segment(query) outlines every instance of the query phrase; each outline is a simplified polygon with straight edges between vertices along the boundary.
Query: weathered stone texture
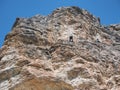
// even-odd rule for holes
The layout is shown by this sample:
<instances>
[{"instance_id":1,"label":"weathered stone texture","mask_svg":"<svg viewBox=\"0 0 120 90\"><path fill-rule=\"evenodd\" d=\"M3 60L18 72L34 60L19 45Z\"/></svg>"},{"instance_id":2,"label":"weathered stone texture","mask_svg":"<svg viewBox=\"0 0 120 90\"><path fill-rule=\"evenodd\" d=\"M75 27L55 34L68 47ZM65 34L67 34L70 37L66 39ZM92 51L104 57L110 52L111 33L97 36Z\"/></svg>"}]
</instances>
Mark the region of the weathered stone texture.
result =
<instances>
[{"instance_id":1,"label":"weathered stone texture","mask_svg":"<svg viewBox=\"0 0 120 90\"><path fill-rule=\"evenodd\" d=\"M115 24L108 26L104 26L100 24L100 19L95 17L87 11L76 7L62 7L64 8L59 8L53 11L53 13L47 16L36 15L36 16L29 18L17 18L12 28L12 30L5 38L4 44L0 50L0 90L120 90L120 24Z\"/></svg>"}]
</instances>

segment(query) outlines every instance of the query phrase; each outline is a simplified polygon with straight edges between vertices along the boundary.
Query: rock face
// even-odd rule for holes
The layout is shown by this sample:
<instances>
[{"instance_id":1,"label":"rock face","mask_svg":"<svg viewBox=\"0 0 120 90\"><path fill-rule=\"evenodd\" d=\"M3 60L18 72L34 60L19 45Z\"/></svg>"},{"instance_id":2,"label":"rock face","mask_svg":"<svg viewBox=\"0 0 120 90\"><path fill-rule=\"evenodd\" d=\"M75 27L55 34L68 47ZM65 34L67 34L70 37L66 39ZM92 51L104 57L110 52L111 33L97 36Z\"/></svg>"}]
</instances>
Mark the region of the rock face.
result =
<instances>
[{"instance_id":1,"label":"rock face","mask_svg":"<svg viewBox=\"0 0 120 90\"><path fill-rule=\"evenodd\" d=\"M59 8L53 11L53 13L47 16L36 15L36 16L29 18L17 18L12 28L12 30L5 38L4 44L0 50L0 90L120 90L120 24L115 24L108 26L104 26L100 24L100 19L95 17L87 11L76 7L65 7L63 8Z\"/></svg>"}]
</instances>

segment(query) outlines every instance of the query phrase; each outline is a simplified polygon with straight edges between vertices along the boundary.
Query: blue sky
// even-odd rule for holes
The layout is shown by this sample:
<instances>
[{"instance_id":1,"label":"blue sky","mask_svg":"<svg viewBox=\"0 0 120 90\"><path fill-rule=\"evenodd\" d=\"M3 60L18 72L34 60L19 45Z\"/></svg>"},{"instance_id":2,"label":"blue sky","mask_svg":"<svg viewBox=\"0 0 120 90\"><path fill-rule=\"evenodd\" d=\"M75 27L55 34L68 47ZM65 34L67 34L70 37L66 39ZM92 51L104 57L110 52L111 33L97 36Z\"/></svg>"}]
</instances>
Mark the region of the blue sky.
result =
<instances>
[{"instance_id":1,"label":"blue sky","mask_svg":"<svg viewBox=\"0 0 120 90\"><path fill-rule=\"evenodd\" d=\"M9 32L10 32L12 26L17 16L18 17L31 17L37 14L46 15L50 14L52 11L59 7L66 6L78 6L87 10L96 16L101 18L101 23L105 25L107 25L115 23L120 23L120 0L0 0L0 47L2 46L4 39L5 35Z\"/></svg>"}]
</instances>

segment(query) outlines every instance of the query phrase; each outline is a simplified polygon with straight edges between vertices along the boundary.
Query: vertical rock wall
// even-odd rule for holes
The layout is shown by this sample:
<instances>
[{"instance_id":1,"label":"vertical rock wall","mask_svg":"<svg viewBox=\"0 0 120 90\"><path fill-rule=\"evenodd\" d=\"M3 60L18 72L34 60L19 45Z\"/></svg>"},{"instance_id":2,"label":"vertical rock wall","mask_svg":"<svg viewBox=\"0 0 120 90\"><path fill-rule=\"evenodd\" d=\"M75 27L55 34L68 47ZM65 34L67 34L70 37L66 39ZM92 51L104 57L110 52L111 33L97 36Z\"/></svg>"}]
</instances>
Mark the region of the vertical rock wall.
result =
<instances>
[{"instance_id":1,"label":"vertical rock wall","mask_svg":"<svg viewBox=\"0 0 120 90\"><path fill-rule=\"evenodd\" d=\"M115 24L108 26L104 26L100 24L100 19L95 17L87 11L79 8L80 7L62 7L64 8L59 8L53 11L53 13L47 16L36 15L30 18L17 18L12 28L12 30L5 38L4 44L0 50L0 90L119 90L120 88L120 24Z\"/></svg>"}]
</instances>

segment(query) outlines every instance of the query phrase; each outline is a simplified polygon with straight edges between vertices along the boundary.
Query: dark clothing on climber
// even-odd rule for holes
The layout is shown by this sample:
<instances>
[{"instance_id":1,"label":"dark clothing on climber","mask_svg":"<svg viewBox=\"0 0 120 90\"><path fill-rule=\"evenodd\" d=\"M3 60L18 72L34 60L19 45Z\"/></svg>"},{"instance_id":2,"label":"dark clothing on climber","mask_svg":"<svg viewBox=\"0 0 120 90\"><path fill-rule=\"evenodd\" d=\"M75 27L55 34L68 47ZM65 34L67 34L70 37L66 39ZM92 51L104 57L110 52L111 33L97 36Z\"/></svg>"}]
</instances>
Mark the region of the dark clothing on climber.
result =
<instances>
[{"instance_id":1,"label":"dark clothing on climber","mask_svg":"<svg viewBox=\"0 0 120 90\"><path fill-rule=\"evenodd\" d=\"M69 38L69 42L73 42L73 36L70 36Z\"/></svg>"}]
</instances>

